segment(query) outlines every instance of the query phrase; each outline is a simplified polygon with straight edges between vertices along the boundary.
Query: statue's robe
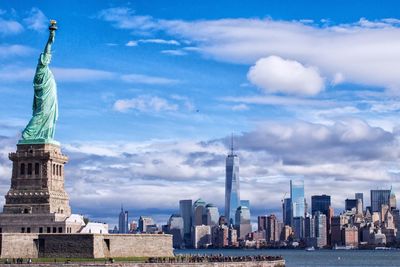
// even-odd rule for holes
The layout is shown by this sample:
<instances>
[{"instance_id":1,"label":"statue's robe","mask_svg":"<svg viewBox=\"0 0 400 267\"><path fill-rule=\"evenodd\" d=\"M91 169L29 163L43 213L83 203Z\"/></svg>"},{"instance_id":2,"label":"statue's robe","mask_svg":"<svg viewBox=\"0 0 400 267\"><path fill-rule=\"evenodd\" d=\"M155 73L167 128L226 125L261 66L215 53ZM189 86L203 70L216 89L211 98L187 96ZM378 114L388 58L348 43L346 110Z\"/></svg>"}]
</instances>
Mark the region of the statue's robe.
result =
<instances>
[{"instance_id":1,"label":"statue's robe","mask_svg":"<svg viewBox=\"0 0 400 267\"><path fill-rule=\"evenodd\" d=\"M22 140L54 140L55 126L58 115L57 89L54 77L48 66L51 60L51 53L42 53L39 59L33 83L34 87L33 112L32 117L28 124L22 133Z\"/></svg>"}]
</instances>

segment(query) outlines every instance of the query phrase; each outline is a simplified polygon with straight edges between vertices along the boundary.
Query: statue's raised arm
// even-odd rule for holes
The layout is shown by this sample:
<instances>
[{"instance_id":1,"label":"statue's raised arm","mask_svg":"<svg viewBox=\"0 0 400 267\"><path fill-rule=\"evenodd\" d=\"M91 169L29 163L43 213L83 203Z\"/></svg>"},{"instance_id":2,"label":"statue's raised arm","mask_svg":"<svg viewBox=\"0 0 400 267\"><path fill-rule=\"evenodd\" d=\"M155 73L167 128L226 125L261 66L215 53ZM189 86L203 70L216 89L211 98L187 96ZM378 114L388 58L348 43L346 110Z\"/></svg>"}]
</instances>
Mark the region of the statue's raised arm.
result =
<instances>
[{"instance_id":1,"label":"statue's raised arm","mask_svg":"<svg viewBox=\"0 0 400 267\"><path fill-rule=\"evenodd\" d=\"M50 64L51 58L51 47L54 42L55 34L57 28L55 20L51 20L49 28L49 37L43 52L39 58L33 82L34 91L33 106L33 114L28 124L22 133L22 140L18 143L23 144L52 143L56 143L54 139L56 121L58 117L58 111L57 88L54 77L48 65Z\"/></svg>"},{"instance_id":2,"label":"statue's raised arm","mask_svg":"<svg viewBox=\"0 0 400 267\"><path fill-rule=\"evenodd\" d=\"M55 20L51 20L50 23L49 30L50 32L48 40L44 50L44 53L48 53L51 54L51 47L54 42L55 38L55 33L57 29L56 22Z\"/></svg>"}]
</instances>

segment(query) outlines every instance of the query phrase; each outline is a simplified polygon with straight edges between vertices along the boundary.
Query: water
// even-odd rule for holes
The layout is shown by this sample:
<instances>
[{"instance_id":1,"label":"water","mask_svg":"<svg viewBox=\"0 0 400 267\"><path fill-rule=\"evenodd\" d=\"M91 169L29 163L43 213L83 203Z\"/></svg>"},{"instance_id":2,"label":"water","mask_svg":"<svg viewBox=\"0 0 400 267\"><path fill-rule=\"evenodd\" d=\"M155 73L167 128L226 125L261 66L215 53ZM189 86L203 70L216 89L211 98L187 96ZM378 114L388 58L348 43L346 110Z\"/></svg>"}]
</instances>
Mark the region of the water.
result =
<instances>
[{"instance_id":1,"label":"water","mask_svg":"<svg viewBox=\"0 0 400 267\"><path fill-rule=\"evenodd\" d=\"M356 267L366 266L370 267L395 266L400 266L400 250L335 250L318 250L310 252L302 250L263 249L258 250L252 249L218 249L196 250L175 250L175 254L221 254L229 256L256 255L279 255L283 256L286 262L286 267L329 267L334 266L351 267L358 266Z\"/></svg>"}]
</instances>

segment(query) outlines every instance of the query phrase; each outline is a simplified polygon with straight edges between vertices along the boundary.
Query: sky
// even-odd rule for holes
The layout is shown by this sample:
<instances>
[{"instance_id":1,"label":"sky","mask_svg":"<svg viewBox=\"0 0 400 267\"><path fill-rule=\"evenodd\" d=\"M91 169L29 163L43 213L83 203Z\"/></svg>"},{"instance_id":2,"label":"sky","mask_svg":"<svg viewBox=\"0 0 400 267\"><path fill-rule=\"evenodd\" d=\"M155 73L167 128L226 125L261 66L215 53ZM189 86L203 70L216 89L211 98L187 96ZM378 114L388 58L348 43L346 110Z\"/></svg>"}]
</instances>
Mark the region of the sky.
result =
<instances>
[{"instance_id":1,"label":"sky","mask_svg":"<svg viewBox=\"0 0 400 267\"><path fill-rule=\"evenodd\" d=\"M236 153L240 156L241 198L250 200L252 216L274 213L281 215L281 199L288 196L290 179L304 179L307 202L314 194L330 194L336 215L343 210L345 198L354 198L354 193L363 192L368 206L370 189L393 187L394 192L400 192L399 177L400 125L397 118L400 107L400 22L398 1L217 1L56 1L21 1L1 0L0 9L0 195L4 195L10 187L11 167L7 154L15 150L21 132L31 117L33 89L32 81L37 60L48 38L48 21L54 18L58 23L51 65L58 86L59 112L55 139L61 142L63 153L70 157L65 171L66 187L74 213L84 214L93 220L116 224L121 204L130 212L130 218L136 220L141 215L151 215L160 223L165 223L170 215L178 211L180 199L203 199L218 206L223 215L225 170L225 158L229 150L230 137L233 132Z\"/></svg>"}]
</instances>

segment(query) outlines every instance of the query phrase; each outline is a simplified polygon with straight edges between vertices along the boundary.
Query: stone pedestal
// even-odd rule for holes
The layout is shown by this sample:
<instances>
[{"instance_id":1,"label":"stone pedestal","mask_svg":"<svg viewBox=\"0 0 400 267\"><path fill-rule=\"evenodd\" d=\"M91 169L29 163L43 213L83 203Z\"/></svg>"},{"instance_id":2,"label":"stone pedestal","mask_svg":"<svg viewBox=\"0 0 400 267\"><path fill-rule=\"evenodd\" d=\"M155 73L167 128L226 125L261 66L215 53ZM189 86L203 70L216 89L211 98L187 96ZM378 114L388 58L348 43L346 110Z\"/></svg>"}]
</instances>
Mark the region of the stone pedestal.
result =
<instances>
[{"instance_id":1,"label":"stone pedestal","mask_svg":"<svg viewBox=\"0 0 400 267\"><path fill-rule=\"evenodd\" d=\"M11 182L11 187L4 199L6 199L2 214L0 214L0 232L9 233L69 233L79 231L81 227L81 222L74 222L69 227L67 219L71 214L71 210L68 196L64 188L64 165L68 160L67 156L63 155L59 145L53 144L18 144L16 152L9 154L9 158L13 163Z\"/></svg>"}]
</instances>

